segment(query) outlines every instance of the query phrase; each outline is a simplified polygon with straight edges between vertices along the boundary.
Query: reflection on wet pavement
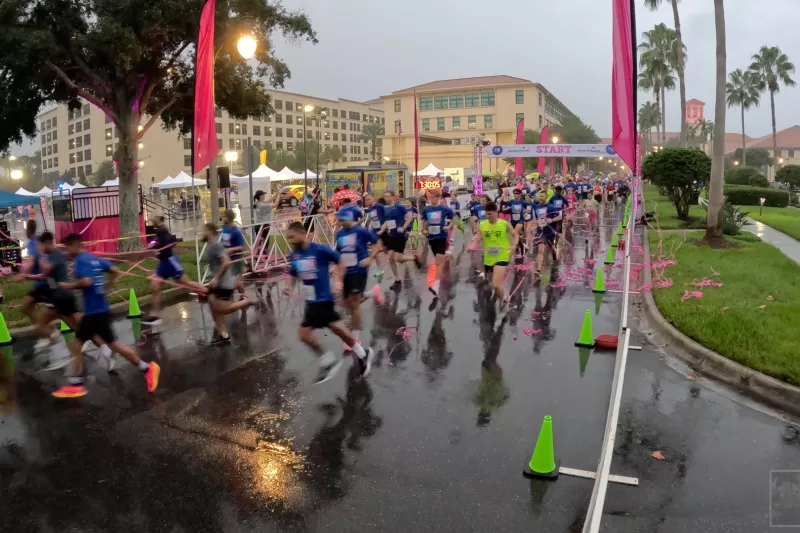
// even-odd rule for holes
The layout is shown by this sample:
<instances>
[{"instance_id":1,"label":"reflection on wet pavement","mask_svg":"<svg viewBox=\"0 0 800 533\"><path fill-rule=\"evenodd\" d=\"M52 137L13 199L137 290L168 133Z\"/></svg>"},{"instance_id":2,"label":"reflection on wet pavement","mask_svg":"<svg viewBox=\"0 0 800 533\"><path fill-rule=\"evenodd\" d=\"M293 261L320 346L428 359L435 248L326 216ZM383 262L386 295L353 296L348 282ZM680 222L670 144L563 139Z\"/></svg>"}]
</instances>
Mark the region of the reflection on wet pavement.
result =
<instances>
[{"instance_id":1,"label":"reflection on wet pavement","mask_svg":"<svg viewBox=\"0 0 800 533\"><path fill-rule=\"evenodd\" d=\"M412 270L402 290L388 291L389 279L379 280L389 297L384 307L365 302L363 339L376 349L374 374L363 381L349 362L332 381L312 387L316 362L295 339L303 302L281 297L277 286L251 284L248 290L262 301L256 309L229 318L234 345L210 348L211 321L206 308L186 301L169 308L161 334L143 333L141 355L163 364L160 390L148 396L133 368L108 375L102 362L90 362L90 394L80 401L56 403L48 395L60 377L57 372L38 372L28 344L20 343L4 356L0 401L0 531L296 532L408 531L581 531L592 482L563 476L553 483L522 478L521 465L528 459L543 415L553 415L557 455L566 467L594 470L599 454L614 363L614 353L580 351L573 346L585 309L593 311L595 334L617 332L620 295L607 293L597 309L583 259L603 254L607 235L587 243L578 232L556 268L546 270L539 283L524 269L510 270L507 286L520 286L505 317L499 316L478 276L479 261L456 247L449 279L436 306L425 288L424 275ZM768 470L800 466L800 442L788 437L783 423L693 382L663 363L661 352L637 334L644 351L631 353L612 472L640 478L640 487L609 486L604 531L631 532L768 531ZM135 342L130 320L114 325L124 342ZM326 347L340 350L341 343L331 334L318 333ZM666 456L663 462L650 457L658 449Z\"/></svg>"}]
</instances>

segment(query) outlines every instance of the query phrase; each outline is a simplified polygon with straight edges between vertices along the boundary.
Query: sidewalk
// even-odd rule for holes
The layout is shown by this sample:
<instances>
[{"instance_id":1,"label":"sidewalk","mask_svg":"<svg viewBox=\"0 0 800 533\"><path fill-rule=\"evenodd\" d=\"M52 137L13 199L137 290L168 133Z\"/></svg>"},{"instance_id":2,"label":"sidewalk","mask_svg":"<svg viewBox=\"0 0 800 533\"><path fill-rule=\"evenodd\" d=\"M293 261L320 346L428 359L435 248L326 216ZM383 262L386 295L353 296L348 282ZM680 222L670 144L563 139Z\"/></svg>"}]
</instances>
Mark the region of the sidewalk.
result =
<instances>
[{"instance_id":1,"label":"sidewalk","mask_svg":"<svg viewBox=\"0 0 800 533\"><path fill-rule=\"evenodd\" d=\"M800 242L791 237L764 224L748 217L748 222L751 223L743 228L759 237L765 242L777 248L785 255L796 262L800 264Z\"/></svg>"}]
</instances>

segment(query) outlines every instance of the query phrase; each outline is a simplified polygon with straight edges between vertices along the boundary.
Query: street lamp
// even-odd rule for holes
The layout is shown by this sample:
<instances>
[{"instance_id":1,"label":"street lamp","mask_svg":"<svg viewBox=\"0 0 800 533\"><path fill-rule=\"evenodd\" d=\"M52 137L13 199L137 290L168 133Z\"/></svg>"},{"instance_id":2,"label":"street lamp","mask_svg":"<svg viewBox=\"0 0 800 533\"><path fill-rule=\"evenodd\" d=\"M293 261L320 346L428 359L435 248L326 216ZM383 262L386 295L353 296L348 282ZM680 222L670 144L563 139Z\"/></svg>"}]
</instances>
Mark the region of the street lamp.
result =
<instances>
[{"instance_id":1,"label":"street lamp","mask_svg":"<svg viewBox=\"0 0 800 533\"><path fill-rule=\"evenodd\" d=\"M784 158L779 158L778 161L779 164L783 164L784 162Z\"/></svg>"},{"instance_id":2,"label":"street lamp","mask_svg":"<svg viewBox=\"0 0 800 533\"><path fill-rule=\"evenodd\" d=\"M763 210L764 204L766 200L765 198L760 198L760 216L763 216Z\"/></svg>"},{"instance_id":3,"label":"street lamp","mask_svg":"<svg viewBox=\"0 0 800 533\"><path fill-rule=\"evenodd\" d=\"M145 162L143 160L139 160L141 161L138 161L138 166L140 169L144 167L145 166Z\"/></svg>"},{"instance_id":4,"label":"street lamp","mask_svg":"<svg viewBox=\"0 0 800 533\"><path fill-rule=\"evenodd\" d=\"M735 166L738 166L739 165L739 161L737 160L735 160L734 163Z\"/></svg>"},{"instance_id":5,"label":"street lamp","mask_svg":"<svg viewBox=\"0 0 800 533\"><path fill-rule=\"evenodd\" d=\"M244 34L240 36L237 42L237 49L242 58L249 59L253 57L256 51L257 46L257 42L252 34Z\"/></svg>"},{"instance_id":6,"label":"street lamp","mask_svg":"<svg viewBox=\"0 0 800 533\"><path fill-rule=\"evenodd\" d=\"M308 192L308 180L307 147L307 114L314 110L314 106L308 104L303 107L303 140L304 162L304 193L307 194Z\"/></svg>"},{"instance_id":7,"label":"street lamp","mask_svg":"<svg viewBox=\"0 0 800 533\"><path fill-rule=\"evenodd\" d=\"M229 163L233 163L237 161L238 159L238 152L234 151L228 151L226 152L225 153L225 160Z\"/></svg>"},{"instance_id":8,"label":"street lamp","mask_svg":"<svg viewBox=\"0 0 800 533\"><path fill-rule=\"evenodd\" d=\"M10 175L13 180L18 180L22 179L23 175L23 174L22 170L16 169L12 169Z\"/></svg>"},{"instance_id":9,"label":"street lamp","mask_svg":"<svg viewBox=\"0 0 800 533\"><path fill-rule=\"evenodd\" d=\"M553 136L552 139L552 143L554 143L554 144L559 142L559 138L557 136Z\"/></svg>"}]
</instances>

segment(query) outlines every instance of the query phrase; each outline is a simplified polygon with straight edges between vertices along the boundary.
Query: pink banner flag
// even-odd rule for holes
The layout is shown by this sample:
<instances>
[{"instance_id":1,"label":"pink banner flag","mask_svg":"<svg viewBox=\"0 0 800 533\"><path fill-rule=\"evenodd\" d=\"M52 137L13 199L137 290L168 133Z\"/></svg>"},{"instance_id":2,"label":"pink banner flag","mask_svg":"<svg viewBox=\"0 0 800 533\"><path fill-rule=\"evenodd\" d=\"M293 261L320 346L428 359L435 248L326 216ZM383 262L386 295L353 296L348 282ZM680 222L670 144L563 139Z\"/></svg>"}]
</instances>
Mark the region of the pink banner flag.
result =
<instances>
[{"instance_id":1,"label":"pink banner flag","mask_svg":"<svg viewBox=\"0 0 800 533\"><path fill-rule=\"evenodd\" d=\"M620 157L631 169L635 169L635 143L636 139L634 77L633 37L631 0L613 0L613 37L612 98L612 147Z\"/></svg>"},{"instance_id":2,"label":"pink banner flag","mask_svg":"<svg viewBox=\"0 0 800 533\"><path fill-rule=\"evenodd\" d=\"M567 158L564 156L562 156L562 174L566 176L568 172Z\"/></svg>"},{"instance_id":3,"label":"pink banner flag","mask_svg":"<svg viewBox=\"0 0 800 533\"><path fill-rule=\"evenodd\" d=\"M516 144L524 144L524 118L518 121L517 125ZM523 158L515 158L515 177L519 177L523 175Z\"/></svg>"},{"instance_id":4,"label":"pink banner flag","mask_svg":"<svg viewBox=\"0 0 800 533\"><path fill-rule=\"evenodd\" d=\"M195 71L195 87L193 137L193 150L192 173L196 174L212 162L219 152L220 148L217 142L215 119L214 84L214 35L215 13L215 0L207 0L201 14L197 47Z\"/></svg>"},{"instance_id":5,"label":"pink banner flag","mask_svg":"<svg viewBox=\"0 0 800 533\"><path fill-rule=\"evenodd\" d=\"M416 91L414 88L414 95L413 93L414 103L414 153L415 173L416 177L418 173L419 159L419 128L418 119L417 102Z\"/></svg>"},{"instance_id":6,"label":"pink banner flag","mask_svg":"<svg viewBox=\"0 0 800 533\"><path fill-rule=\"evenodd\" d=\"M540 144L547 144L548 140L549 130L547 125L541 130L540 139ZM539 175L543 174L545 170L545 158L541 157L539 159L538 157L537 172Z\"/></svg>"}]
</instances>

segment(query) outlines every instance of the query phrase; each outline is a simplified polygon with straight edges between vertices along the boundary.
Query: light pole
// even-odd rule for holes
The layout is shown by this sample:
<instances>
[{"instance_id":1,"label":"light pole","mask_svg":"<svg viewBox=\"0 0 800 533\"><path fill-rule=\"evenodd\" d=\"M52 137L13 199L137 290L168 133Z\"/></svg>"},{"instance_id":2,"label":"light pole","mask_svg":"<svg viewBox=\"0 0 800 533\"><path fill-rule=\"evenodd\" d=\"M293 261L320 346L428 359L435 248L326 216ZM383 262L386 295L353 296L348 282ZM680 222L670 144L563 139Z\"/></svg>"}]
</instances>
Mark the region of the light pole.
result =
<instances>
[{"instance_id":1,"label":"light pole","mask_svg":"<svg viewBox=\"0 0 800 533\"><path fill-rule=\"evenodd\" d=\"M555 158L551 156L550 163L550 174L552 177L555 173ZM557 144L559 141L559 137L557 136L553 136L551 140L553 144Z\"/></svg>"},{"instance_id":2,"label":"light pole","mask_svg":"<svg viewBox=\"0 0 800 533\"><path fill-rule=\"evenodd\" d=\"M307 141L307 119L308 113L314 110L314 107L311 105L305 105L303 108L303 122L304 160L304 193L308 195L308 182Z\"/></svg>"}]
</instances>

